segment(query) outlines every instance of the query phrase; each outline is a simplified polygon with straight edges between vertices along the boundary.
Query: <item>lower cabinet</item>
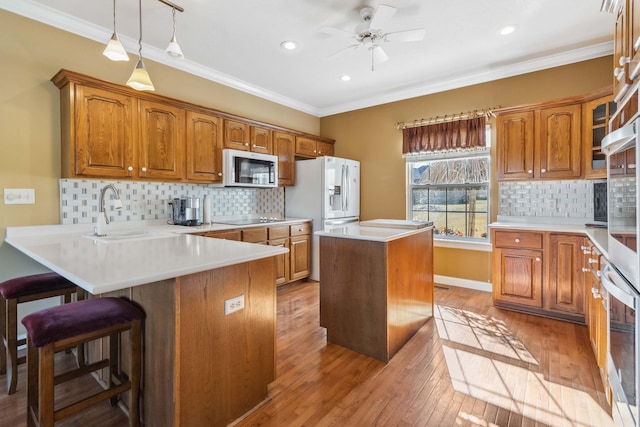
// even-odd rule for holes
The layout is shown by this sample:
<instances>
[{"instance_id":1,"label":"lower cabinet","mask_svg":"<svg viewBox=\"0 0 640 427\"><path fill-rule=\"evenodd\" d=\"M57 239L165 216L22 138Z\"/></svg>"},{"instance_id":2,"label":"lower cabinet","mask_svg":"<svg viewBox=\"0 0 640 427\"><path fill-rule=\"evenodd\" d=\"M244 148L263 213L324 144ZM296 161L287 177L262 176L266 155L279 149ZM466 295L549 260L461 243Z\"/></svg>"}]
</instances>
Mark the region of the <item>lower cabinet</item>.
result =
<instances>
[{"instance_id":1,"label":"lower cabinet","mask_svg":"<svg viewBox=\"0 0 640 427\"><path fill-rule=\"evenodd\" d=\"M265 244L284 247L289 249L289 253L276 256L276 271L277 275L276 282L278 286L308 277L310 273L311 225L309 221L291 225L273 225L261 227L250 227L238 229L204 232L202 236L231 240L242 241L250 243Z\"/></svg>"},{"instance_id":2,"label":"lower cabinet","mask_svg":"<svg viewBox=\"0 0 640 427\"><path fill-rule=\"evenodd\" d=\"M493 292L493 301L496 306L584 323L584 292L582 268L582 252L583 236L576 234L555 233L539 231L517 230L494 230L492 231L493 251L493 266L492 270Z\"/></svg>"}]
</instances>

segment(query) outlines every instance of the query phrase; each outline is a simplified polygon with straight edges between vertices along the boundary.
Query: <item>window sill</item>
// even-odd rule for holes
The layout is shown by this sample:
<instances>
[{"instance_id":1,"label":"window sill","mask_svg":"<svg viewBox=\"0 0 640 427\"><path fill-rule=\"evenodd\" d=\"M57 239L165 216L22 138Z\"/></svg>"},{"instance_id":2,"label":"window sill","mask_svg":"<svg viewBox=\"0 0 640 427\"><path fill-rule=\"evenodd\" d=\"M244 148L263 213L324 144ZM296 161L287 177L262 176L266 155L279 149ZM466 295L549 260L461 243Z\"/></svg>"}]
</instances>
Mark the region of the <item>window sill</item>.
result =
<instances>
[{"instance_id":1,"label":"window sill","mask_svg":"<svg viewBox=\"0 0 640 427\"><path fill-rule=\"evenodd\" d=\"M492 250L492 244L488 242L478 242L462 241L454 240L440 239L434 238L434 247L440 247L456 249L472 250L476 251L491 252Z\"/></svg>"}]
</instances>

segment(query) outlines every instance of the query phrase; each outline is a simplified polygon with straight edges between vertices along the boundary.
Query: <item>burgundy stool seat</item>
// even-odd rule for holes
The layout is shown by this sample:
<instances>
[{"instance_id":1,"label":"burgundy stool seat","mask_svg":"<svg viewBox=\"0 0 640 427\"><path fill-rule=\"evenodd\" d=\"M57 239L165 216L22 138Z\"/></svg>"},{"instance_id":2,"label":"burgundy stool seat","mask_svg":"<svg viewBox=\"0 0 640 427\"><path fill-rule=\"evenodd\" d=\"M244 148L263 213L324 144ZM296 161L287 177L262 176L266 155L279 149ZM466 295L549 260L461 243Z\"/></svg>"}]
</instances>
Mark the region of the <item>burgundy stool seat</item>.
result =
<instances>
[{"instance_id":1,"label":"burgundy stool seat","mask_svg":"<svg viewBox=\"0 0 640 427\"><path fill-rule=\"evenodd\" d=\"M78 300L83 299L84 294L82 290L65 278L54 272L36 274L10 279L0 283L0 332L2 336L0 343L0 374L6 373L7 389L8 394L14 393L17 387L18 365L25 362L25 356L18 356L18 347L25 344L26 340L17 338L17 306L21 303L53 297L64 297L64 303L72 302L72 296L75 292ZM81 347L77 350L78 362L82 363L83 356Z\"/></svg>"},{"instance_id":2,"label":"burgundy stool seat","mask_svg":"<svg viewBox=\"0 0 640 427\"><path fill-rule=\"evenodd\" d=\"M114 406L123 392L129 391L129 426L139 426L140 421L139 402L139 392L141 375L142 343L142 321L145 316L144 312L131 302L123 298L106 297L85 300L44 309L28 315L21 320L27 331L27 426L53 426L56 421L64 419L81 411L88 407L109 399ZM101 391L60 408L55 408L54 386L106 368L109 375L102 378L107 388ZM59 374L54 373L54 354L79 345L106 338L100 348L108 348L108 357ZM129 331L130 364L123 365L120 360L120 341L124 341L119 334ZM120 371L120 366L128 366L128 372L124 373Z\"/></svg>"}]
</instances>

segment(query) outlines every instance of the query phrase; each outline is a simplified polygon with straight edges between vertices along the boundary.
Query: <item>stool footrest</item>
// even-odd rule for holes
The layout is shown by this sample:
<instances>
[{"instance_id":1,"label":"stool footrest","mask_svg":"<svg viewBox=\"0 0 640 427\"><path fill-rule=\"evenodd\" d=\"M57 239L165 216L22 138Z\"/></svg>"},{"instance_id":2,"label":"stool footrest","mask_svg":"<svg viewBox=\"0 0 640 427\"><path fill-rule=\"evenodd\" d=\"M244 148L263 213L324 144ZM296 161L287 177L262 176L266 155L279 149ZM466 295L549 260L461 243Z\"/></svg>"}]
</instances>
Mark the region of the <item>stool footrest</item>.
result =
<instances>
[{"instance_id":1,"label":"stool footrest","mask_svg":"<svg viewBox=\"0 0 640 427\"><path fill-rule=\"evenodd\" d=\"M110 363L108 359L104 359L102 360L88 365L84 365L78 368L59 374L54 377L54 386L74 379L90 373L97 370L109 367L109 363Z\"/></svg>"},{"instance_id":2,"label":"stool footrest","mask_svg":"<svg viewBox=\"0 0 640 427\"><path fill-rule=\"evenodd\" d=\"M54 420L57 421L64 419L96 404L109 399L122 393L130 389L131 387L131 382L127 382L95 394L89 397L55 411L54 416Z\"/></svg>"}]
</instances>

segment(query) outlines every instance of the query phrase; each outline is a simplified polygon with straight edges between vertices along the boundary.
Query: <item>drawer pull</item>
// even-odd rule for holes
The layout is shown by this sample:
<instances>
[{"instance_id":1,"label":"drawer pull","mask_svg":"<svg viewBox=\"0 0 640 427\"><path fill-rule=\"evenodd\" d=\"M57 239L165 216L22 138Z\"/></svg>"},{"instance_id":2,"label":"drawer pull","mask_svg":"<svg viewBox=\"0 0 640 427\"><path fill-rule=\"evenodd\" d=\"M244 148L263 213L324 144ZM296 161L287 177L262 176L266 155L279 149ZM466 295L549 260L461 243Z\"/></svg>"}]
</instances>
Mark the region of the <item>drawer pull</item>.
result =
<instances>
[{"instance_id":1,"label":"drawer pull","mask_svg":"<svg viewBox=\"0 0 640 427\"><path fill-rule=\"evenodd\" d=\"M536 262L540 262L541 260L541 258L540 257L536 257L535 260Z\"/></svg>"},{"instance_id":2,"label":"drawer pull","mask_svg":"<svg viewBox=\"0 0 640 427\"><path fill-rule=\"evenodd\" d=\"M589 258L588 261L589 264L597 264L598 262L598 260L597 259Z\"/></svg>"},{"instance_id":3,"label":"drawer pull","mask_svg":"<svg viewBox=\"0 0 640 427\"><path fill-rule=\"evenodd\" d=\"M591 251L586 249L584 251L583 249L583 254L588 255L592 254L591 253Z\"/></svg>"},{"instance_id":4,"label":"drawer pull","mask_svg":"<svg viewBox=\"0 0 640 427\"><path fill-rule=\"evenodd\" d=\"M592 270L589 268L582 267L584 268L581 269L583 273L587 273L588 272Z\"/></svg>"},{"instance_id":5,"label":"drawer pull","mask_svg":"<svg viewBox=\"0 0 640 427\"><path fill-rule=\"evenodd\" d=\"M520 243L520 239L518 238L516 238L515 241L516 243Z\"/></svg>"}]
</instances>

